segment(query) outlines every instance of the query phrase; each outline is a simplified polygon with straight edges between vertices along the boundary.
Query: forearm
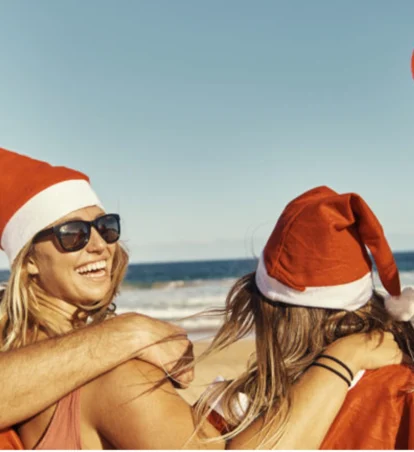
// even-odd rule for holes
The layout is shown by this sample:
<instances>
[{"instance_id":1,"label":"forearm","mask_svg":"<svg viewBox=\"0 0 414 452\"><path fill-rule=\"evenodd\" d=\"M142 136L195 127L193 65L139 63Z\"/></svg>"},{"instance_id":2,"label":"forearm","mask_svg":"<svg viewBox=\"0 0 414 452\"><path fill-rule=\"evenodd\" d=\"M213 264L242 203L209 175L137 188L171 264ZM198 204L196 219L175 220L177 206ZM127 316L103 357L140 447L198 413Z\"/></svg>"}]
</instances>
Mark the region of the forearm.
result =
<instances>
[{"instance_id":1,"label":"forearm","mask_svg":"<svg viewBox=\"0 0 414 452\"><path fill-rule=\"evenodd\" d=\"M0 429L8 427L29 418L54 403L68 393L99 375L122 363L133 357L137 349L130 332L122 328L116 318L95 326L90 326L62 337L47 340L19 349L0 354L0 382L1 392Z\"/></svg>"},{"instance_id":2,"label":"forearm","mask_svg":"<svg viewBox=\"0 0 414 452\"><path fill-rule=\"evenodd\" d=\"M329 370L321 367L311 366L293 388L292 399L292 409L285 433L277 445L277 449L319 449L335 418L341 409L349 388L347 383L337 375ZM325 354L335 358L347 366L353 375L364 368L360 356L365 356L364 348L353 345L362 339L365 344L366 338L362 335L354 335L354 337L346 338L333 343L325 350ZM319 358L318 362L332 368L349 379L350 377L341 365L334 361L324 358Z\"/></svg>"},{"instance_id":3,"label":"forearm","mask_svg":"<svg viewBox=\"0 0 414 452\"><path fill-rule=\"evenodd\" d=\"M319 449L331 425L341 408L348 391L348 383L328 369L312 366L304 373L299 381L292 389L292 403L290 412L280 440L276 442L271 440L280 431L283 420L277 402L274 406L274 416L268 424L264 425L264 418L262 415L228 443L228 447L232 449L254 449L258 448L293 449ZM319 358L318 362L329 366L339 372L344 376L348 373L343 364L347 365L353 375L363 369L375 369L388 365L401 363L403 356L391 332L374 331L369 334L355 334L339 339L333 343L325 350L324 354L337 358L342 364L323 357Z\"/></svg>"},{"instance_id":4,"label":"forearm","mask_svg":"<svg viewBox=\"0 0 414 452\"><path fill-rule=\"evenodd\" d=\"M275 412L272 421L265 425L263 416L259 417L243 432L236 436L227 446L231 449L253 449L257 448L290 449L318 449L340 409L346 396L348 389L347 383L335 374L323 368L311 366L303 375L299 381L292 387L292 401L290 414L282 436L275 445L274 437L282 423L278 405L275 405ZM361 368L353 362L353 353L352 349L334 346L327 350L328 354L337 358L348 364L354 374ZM317 361L326 364L344 374L343 368L334 362L322 358Z\"/></svg>"},{"instance_id":5,"label":"forearm","mask_svg":"<svg viewBox=\"0 0 414 452\"><path fill-rule=\"evenodd\" d=\"M341 408L348 390L347 384L335 374L325 369L318 367L311 367L293 389L292 411L284 434L280 441L277 445L277 449L319 449L319 448L336 416ZM331 363L328 364L333 367Z\"/></svg>"},{"instance_id":6,"label":"forearm","mask_svg":"<svg viewBox=\"0 0 414 452\"><path fill-rule=\"evenodd\" d=\"M257 449L255 448L292 450L299 449L318 449L342 405L346 395L348 387L344 381L334 374L318 367L311 367L294 387L292 392L292 407L287 425L282 437L276 444L273 438L282 423L278 421L278 415L277 410L271 423L264 425L263 415L255 420L252 424L230 441L228 445L228 449Z\"/></svg>"},{"instance_id":7,"label":"forearm","mask_svg":"<svg viewBox=\"0 0 414 452\"><path fill-rule=\"evenodd\" d=\"M278 449L319 449L331 425L342 406L343 402L348 390L348 385L339 377L327 369L315 367L310 367L293 390L293 403L291 416L288 422L286 432L277 446ZM326 349L324 354L335 357L348 366L354 377L361 369L375 369L387 365L401 363L403 356L392 333L373 332L367 335L363 334L356 334L340 339L333 343ZM329 366L349 378L342 365L325 358L319 358L318 362Z\"/></svg>"}]
</instances>

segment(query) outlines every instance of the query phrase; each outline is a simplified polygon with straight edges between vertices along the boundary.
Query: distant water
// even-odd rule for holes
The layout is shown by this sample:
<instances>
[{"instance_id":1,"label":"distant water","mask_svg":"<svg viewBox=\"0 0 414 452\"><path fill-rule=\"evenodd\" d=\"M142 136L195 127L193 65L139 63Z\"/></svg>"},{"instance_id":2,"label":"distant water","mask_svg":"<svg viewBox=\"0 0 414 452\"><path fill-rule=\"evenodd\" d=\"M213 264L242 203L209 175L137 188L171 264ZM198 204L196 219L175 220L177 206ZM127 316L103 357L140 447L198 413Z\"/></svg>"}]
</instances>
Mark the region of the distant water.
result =
<instances>
[{"instance_id":1,"label":"distant water","mask_svg":"<svg viewBox=\"0 0 414 452\"><path fill-rule=\"evenodd\" d=\"M231 260L143 264L131 264L128 269L127 275L120 295L116 301L118 312L135 311L166 320L175 321L213 307L223 307L226 295L236 279L256 269L256 259ZM414 285L414 252L394 253L399 268L402 285ZM186 319L179 323L191 331L199 331L210 332L218 327L221 319L208 317ZM6 281L8 277L8 271L0 271L0 281ZM377 288L382 288L378 276L374 272L374 280Z\"/></svg>"}]
</instances>

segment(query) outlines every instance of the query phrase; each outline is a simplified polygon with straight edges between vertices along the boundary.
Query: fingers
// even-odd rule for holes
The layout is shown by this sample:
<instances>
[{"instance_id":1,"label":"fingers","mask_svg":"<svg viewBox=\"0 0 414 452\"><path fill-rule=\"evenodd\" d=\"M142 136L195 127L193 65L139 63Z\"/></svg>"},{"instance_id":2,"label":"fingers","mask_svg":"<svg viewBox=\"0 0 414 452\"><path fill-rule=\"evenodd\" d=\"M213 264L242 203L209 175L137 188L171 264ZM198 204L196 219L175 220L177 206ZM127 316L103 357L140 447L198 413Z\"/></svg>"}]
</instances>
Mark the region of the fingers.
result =
<instances>
[{"instance_id":1,"label":"fingers","mask_svg":"<svg viewBox=\"0 0 414 452\"><path fill-rule=\"evenodd\" d=\"M183 328L177 325L171 324L169 323L167 324L171 326L171 332L174 334L172 335L183 336L187 337L187 331Z\"/></svg>"},{"instance_id":2,"label":"fingers","mask_svg":"<svg viewBox=\"0 0 414 452\"><path fill-rule=\"evenodd\" d=\"M166 346L166 355L168 355L168 362L165 363L166 367L171 370L176 369L180 364L181 366L192 363L194 360L194 354L193 345L191 341L186 337L184 338L175 338L165 344Z\"/></svg>"},{"instance_id":3,"label":"fingers","mask_svg":"<svg viewBox=\"0 0 414 452\"><path fill-rule=\"evenodd\" d=\"M194 360L194 353L193 346L192 342L187 339L186 343L186 347L184 351L178 360L171 362L167 368L169 367L173 378L181 383L186 384L190 384L194 376L194 371L191 366Z\"/></svg>"},{"instance_id":4,"label":"fingers","mask_svg":"<svg viewBox=\"0 0 414 452\"><path fill-rule=\"evenodd\" d=\"M194 351L192 342L189 342L185 352L181 359L177 363L176 368L178 372L178 378L181 382L181 378L182 379L189 384L191 383L194 377L194 369L195 368L191 367L194 360ZM184 371L180 372L180 370L182 367Z\"/></svg>"},{"instance_id":5,"label":"fingers","mask_svg":"<svg viewBox=\"0 0 414 452\"><path fill-rule=\"evenodd\" d=\"M189 342L188 346L185 353L186 359L187 359L189 363L194 361L194 347L192 342L188 340Z\"/></svg>"},{"instance_id":6,"label":"fingers","mask_svg":"<svg viewBox=\"0 0 414 452\"><path fill-rule=\"evenodd\" d=\"M394 335L390 332L385 332L383 333L375 331L372 336L375 346L374 348L382 349L384 353L384 357L388 357L388 364L401 364L404 360L404 355L395 339Z\"/></svg>"},{"instance_id":7,"label":"fingers","mask_svg":"<svg viewBox=\"0 0 414 452\"><path fill-rule=\"evenodd\" d=\"M177 375L174 375L174 379L173 377L172 379L174 386L184 389L188 387L190 385L194 378L194 369L189 369Z\"/></svg>"},{"instance_id":8,"label":"fingers","mask_svg":"<svg viewBox=\"0 0 414 452\"><path fill-rule=\"evenodd\" d=\"M189 339L185 329L177 325L167 322L146 317L143 319L149 323L147 327L147 334L145 338L146 343L144 348L140 352L138 357L164 370L172 380L176 380L177 384L183 387L188 386L194 378L194 371L191 367L194 360L193 344Z\"/></svg>"},{"instance_id":9,"label":"fingers","mask_svg":"<svg viewBox=\"0 0 414 452\"><path fill-rule=\"evenodd\" d=\"M370 333L366 333L366 337L368 341L373 347L374 348L378 347L384 344L385 345L390 345L394 343L396 347L398 347L395 341L394 335L390 332L386 332L374 331Z\"/></svg>"},{"instance_id":10,"label":"fingers","mask_svg":"<svg viewBox=\"0 0 414 452\"><path fill-rule=\"evenodd\" d=\"M407 355L404 355L402 351L398 348L395 355L394 364L400 364L404 362L404 358L405 360L407 357ZM409 361L405 361L408 363L411 363L413 359L409 358Z\"/></svg>"},{"instance_id":11,"label":"fingers","mask_svg":"<svg viewBox=\"0 0 414 452\"><path fill-rule=\"evenodd\" d=\"M403 362L404 358L404 354L397 343L393 334L389 332L386 332L384 336L386 335L387 341L388 339L390 343L390 347L392 347L395 351L393 359L393 364L400 364Z\"/></svg>"}]
</instances>

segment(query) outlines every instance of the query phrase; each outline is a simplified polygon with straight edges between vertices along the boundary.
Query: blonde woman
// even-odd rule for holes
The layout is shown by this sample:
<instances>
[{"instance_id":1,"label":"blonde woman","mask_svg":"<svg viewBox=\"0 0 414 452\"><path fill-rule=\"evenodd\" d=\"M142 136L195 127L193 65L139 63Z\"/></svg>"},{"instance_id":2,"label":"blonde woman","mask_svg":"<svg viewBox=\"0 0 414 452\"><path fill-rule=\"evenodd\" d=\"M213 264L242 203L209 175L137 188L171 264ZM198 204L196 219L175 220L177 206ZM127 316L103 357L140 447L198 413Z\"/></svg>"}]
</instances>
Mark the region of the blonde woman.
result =
<instances>
[{"instance_id":1,"label":"blonde woman","mask_svg":"<svg viewBox=\"0 0 414 452\"><path fill-rule=\"evenodd\" d=\"M345 388L353 387L347 394L345 404L324 442L314 433L320 429L319 420L328 413L325 405L314 419L310 410L304 406L303 413L309 420L306 426L309 436L307 448L373 449L412 448L414 444L410 431L414 426L413 371L407 366L393 366L360 376L345 360L335 360L327 350L339 339L358 333L368 333L394 337L412 365L414 342L414 329L409 321L414 314L414 291L408 288L401 294L398 270L380 223L362 198L352 193L341 195L327 187L318 187L303 194L289 203L280 217L261 255L256 272L242 277L230 291L224 311L224 323L207 353L223 348L255 330L256 352L246 372L234 381L217 383L198 404L197 417L201 420L215 405L225 420L224 437L233 448L279 447L296 448L302 446L301 442L287 440L289 432L297 427L294 422L297 410L295 391L309 368L314 369L341 380ZM366 245L374 259L383 285L390 295L386 300L373 289L371 258L367 252ZM241 392L248 402L243 413L235 408ZM351 356L354 351L351 347L348 352Z\"/></svg>"},{"instance_id":2,"label":"blonde woman","mask_svg":"<svg viewBox=\"0 0 414 452\"><path fill-rule=\"evenodd\" d=\"M0 148L0 165L10 177L0 180L2 192L10 195L2 201L0 216L1 243L11 262L11 275L0 304L1 350L7 352L49 338L67 334L88 324L99 324L113 315L113 301L127 266L128 257L120 242L120 220L119 215L105 212L84 174L62 167L56 167ZM200 422L195 429L191 408L181 399L161 369L141 360L131 360L85 384L78 381L78 388L35 415L15 426L26 449L102 449L109 448L134 449L224 448L225 442L217 438L218 432L209 422ZM295 436L297 444L305 447L313 441L321 441L339 409L346 393L341 378L311 367L291 393L296 396L291 418L296 421L296 429L285 435L287 445ZM388 336L380 345L377 337L368 338L363 334L336 341L325 352L344 361L355 370L380 367L401 360L401 353L393 339ZM309 442L307 416L318 414L323 406L325 412ZM93 354L86 359L96 359Z\"/></svg>"}]
</instances>

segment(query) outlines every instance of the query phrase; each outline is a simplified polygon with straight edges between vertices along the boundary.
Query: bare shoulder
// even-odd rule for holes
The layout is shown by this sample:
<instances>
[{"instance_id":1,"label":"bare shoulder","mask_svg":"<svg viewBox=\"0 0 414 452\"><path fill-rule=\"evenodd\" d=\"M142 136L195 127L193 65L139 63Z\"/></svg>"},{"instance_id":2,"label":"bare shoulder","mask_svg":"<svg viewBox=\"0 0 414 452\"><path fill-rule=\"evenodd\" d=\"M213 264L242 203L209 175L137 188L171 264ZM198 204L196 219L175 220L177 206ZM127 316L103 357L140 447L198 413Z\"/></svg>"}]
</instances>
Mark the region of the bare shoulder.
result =
<instances>
[{"instance_id":1,"label":"bare shoulder","mask_svg":"<svg viewBox=\"0 0 414 452\"><path fill-rule=\"evenodd\" d=\"M136 391L139 392L143 392L155 387L154 386L166 389L172 386L163 370L147 362L136 359L132 359L97 378L96 383L100 391L105 388L111 391L115 390L118 394L123 391L124 387L126 391L131 392L130 384L133 384Z\"/></svg>"},{"instance_id":2,"label":"bare shoulder","mask_svg":"<svg viewBox=\"0 0 414 452\"><path fill-rule=\"evenodd\" d=\"M86 411L89 421L100 436L108 440L113 447L120 449L165 449L198 448L201 444L197 435L194 436L195 428L191 408L176 391L163 370L145 362L137 360L131 360L91 382L85 389L84 399L86 406L81 409ZM211 437L217 436L218 432L210 425L203 427L204 435Z\"/></svg>"},{"instance_id":3,"label":"bare shoulder","mask_svg":"<svg viewBox=\"0 0 414 452\"><path fill-rule=\"evenodd\" d=\"M162 399L167 395L175 398L179 396L166 376L165 372L153 365L137 359L132 359L104 374L89 383L85 389L86 394L83 398L87 401L92 399L95 403L88 403L92 408L93 413L98 416L102 415L102 409L106 414L110 411L114 411L114 407L134 402L134 410L140 409L141 404L136 401L140 399L144 408L149 400Z\"/></svg>"}]
</instances>

